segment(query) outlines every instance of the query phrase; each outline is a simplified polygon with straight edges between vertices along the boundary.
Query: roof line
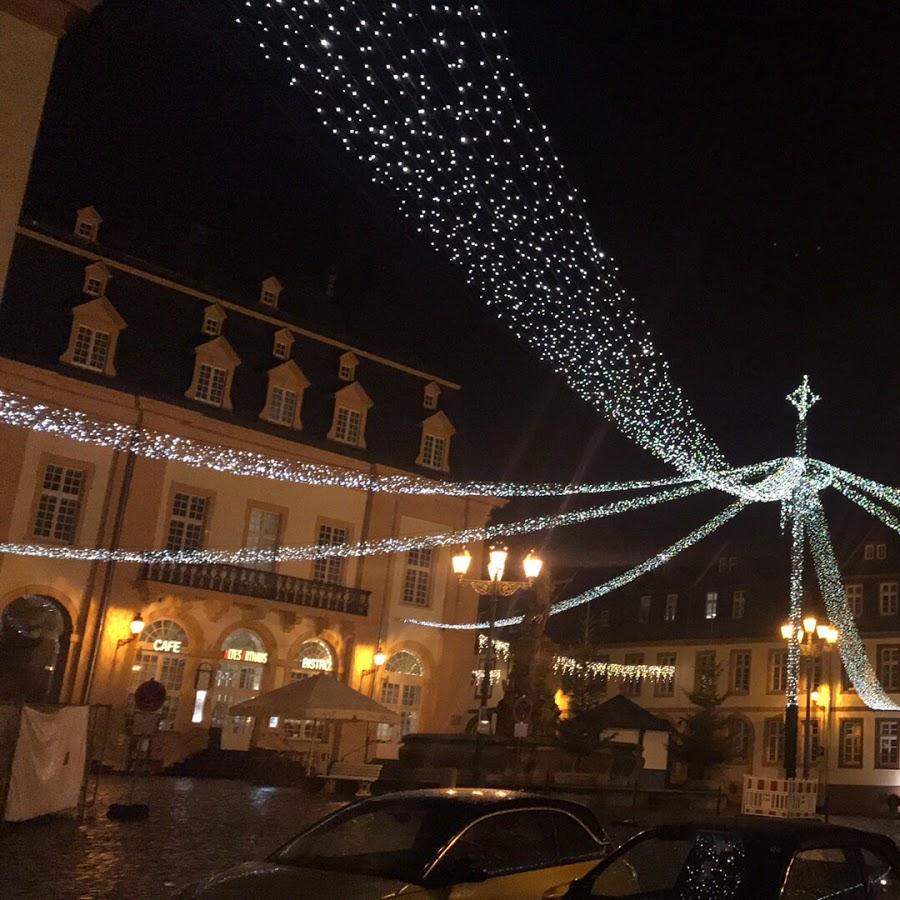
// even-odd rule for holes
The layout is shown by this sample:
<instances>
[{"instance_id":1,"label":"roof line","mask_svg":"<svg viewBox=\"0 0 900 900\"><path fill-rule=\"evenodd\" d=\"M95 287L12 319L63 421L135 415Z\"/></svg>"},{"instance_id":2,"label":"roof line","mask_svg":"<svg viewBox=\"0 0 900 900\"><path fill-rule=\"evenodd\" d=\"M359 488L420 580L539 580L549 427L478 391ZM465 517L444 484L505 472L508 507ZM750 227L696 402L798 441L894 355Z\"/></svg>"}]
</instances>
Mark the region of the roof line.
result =
<instances>
[{"instance_id":1,"label":"roof line","mask_svg":"<svg viewBox=\"0 0 900 900\"><path fill-rule=\"evenodd\" d=\"M164 287L175 290L208 303L216 303L225 308L281 328L286 328L297 334L340 349L349 350L364 358L409 374L432 381L454 390L461 390L461 385L430 373L386 358L357 347L320 334L203 291L190 287L72 244L21 225L17 227L17 233L57 248L94 261L100 261L111 267Z\"/></svg>"}]
</instances>

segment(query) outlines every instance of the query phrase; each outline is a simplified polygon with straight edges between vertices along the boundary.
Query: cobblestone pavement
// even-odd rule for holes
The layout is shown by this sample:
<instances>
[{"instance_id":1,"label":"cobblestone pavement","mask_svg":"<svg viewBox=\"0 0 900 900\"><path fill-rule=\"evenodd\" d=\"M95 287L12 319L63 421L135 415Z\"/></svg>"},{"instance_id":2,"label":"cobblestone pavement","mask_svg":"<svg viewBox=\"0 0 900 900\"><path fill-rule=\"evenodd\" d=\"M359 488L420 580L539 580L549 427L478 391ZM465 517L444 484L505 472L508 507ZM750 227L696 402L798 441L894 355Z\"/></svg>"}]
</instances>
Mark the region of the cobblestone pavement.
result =
<instances>
[{"instance_id":1,"label":"cobblestone pavement","mask_svg":"<svg viewBox=\"0 0 900 900\"><path fill-rule=\"evenodd\" d=\"M261 787L234 781L152 777L137 791L134 801L150 803L150 818L144 822L118 823L104 818L109 803L123 801L128 788L123 778L109 777L102 781L95 820L79 824L74 818L56 817L10 826L0 832L0 896L6 900L93 900L171 897L183 884L241 861L263 857L308 824L341 805L321 795L311 795L301 789ZM833 817L832 822L879 831L900 842L900 820ZM636 826L618 822L608 822L609 835L618 843L637 830ZM640 819L642 826L652 825L672 815ZM590 806L590 797L574 797Z\"/></svg>"}]
</instances>

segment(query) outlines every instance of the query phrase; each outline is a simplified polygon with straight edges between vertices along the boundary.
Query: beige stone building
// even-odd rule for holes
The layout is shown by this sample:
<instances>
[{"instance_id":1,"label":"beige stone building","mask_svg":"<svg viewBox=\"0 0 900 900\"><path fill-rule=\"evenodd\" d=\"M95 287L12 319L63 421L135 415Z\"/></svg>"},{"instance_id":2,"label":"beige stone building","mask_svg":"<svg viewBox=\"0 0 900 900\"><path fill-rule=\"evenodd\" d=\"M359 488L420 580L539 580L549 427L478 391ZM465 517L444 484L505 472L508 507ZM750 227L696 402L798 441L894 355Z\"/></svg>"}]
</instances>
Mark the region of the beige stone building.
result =
<instances>
[{"instance_id":1,"label":"beige stone building","mask_svg":"<svg viewBox=\"0 0 900 900\"><path fill-rule=\"evenodd\" d=\"M122 763L134 686L152 676L168 688L157 754L167 764L219 740L224 747L306 748L315 737L315 763L367 755L390 758L407 730L460 731L472 705L472 635L441 633L404 624L408 616L463 621L476 615L476 597L451 578L448 548L385 555L243 565L91 562L12 555L0 556L0 693L41 702L92 702L113 706L109 760ZM56 231L33 223L18 229L0 316L0 390L91 417L295 463L319 464L365 475L412 474L427 478L451 477L464 435L457 435L460 386L440 377L311 330L304 325L303 300L266 271L244 296L214 294L105 246L103 218L91 207L73 213L69 229ZM20 427L0 424L0 530L3 541L61 548L179 549L335 545L483 525L497 500L393 494L230 474L169 458L153 459ZM362 725L326 727L300 721L243 721L227 714L233 702L322 670L330 672L399 712L401 725L367 733ZM139 639L125 643L137 613L146 625ZM387 655L383 666L372 662L378 648Z\"/></svg>"}]
</instances>

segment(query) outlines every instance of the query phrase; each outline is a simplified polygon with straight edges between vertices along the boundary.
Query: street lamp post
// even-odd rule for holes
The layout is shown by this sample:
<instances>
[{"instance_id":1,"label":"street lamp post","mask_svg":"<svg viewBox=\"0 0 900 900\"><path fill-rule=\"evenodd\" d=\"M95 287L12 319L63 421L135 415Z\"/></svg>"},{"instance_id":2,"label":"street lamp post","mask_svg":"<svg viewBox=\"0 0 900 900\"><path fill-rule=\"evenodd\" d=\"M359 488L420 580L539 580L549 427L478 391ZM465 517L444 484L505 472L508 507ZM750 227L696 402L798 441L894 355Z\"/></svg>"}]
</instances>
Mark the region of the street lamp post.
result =
<instances>
[{"instance_id":1,"label":"street lamp post","mask_svg":"<svg viewBox=\"0 0 900 900\"><path fill-rule=\"evenodd\" d=\"M541 559L536 556L532 549L523 560L524 581L502 580L509 549L491 546L489 550L488 580L465 579L473 557L466 547L452 557L452 567L460 582L468 585L480 596L489 598L489 616L488 637L481 683L473 762L473 782L477 786L482 783L484 736L489 721L487 717L487 707L494 656L494 633L498 603L501 597L509 597L530 586L539 575L543 564Z\"/></svg>"},{"instance_id":2,"label":"street lamp post","mask_svg":"<svg viewBox=\"0 0 900 900\"><path fill-rule=\"evenodd\" d=\"M827 623L817 623L815 616L807 616L802 619L802 627L795 630L792 623L786 623L781 628L781 635L789 643L796 640L806 673L806 705L804 725L803 756L803 778L808 780L811 762L812 738L811 731L811 709L813 693L812 685L815 657L831 651L838 639L837 629ZM786 711L785 745L785 773L787 778L796 778L797 742L798 733L797 724L798 706L789 704Z\"/></svg>"}]
</instances>

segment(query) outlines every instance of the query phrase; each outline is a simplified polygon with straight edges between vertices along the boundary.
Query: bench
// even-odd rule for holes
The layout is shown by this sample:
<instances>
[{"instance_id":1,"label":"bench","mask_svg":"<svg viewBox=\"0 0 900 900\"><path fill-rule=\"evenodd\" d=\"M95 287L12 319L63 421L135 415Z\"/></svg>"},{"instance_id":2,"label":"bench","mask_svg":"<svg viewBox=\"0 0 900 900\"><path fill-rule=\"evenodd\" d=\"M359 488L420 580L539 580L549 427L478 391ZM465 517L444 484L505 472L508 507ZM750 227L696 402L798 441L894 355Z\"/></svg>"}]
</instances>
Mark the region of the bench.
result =
<instances>
[{"instance_id":1,"label":"bench","mask_svg":"<svg viewBox=\"0 0 900 900\"><path fill-rule=\"evenodd\" d=\"M376 782L380 776L382 768L381 764L358 764L335 761L331 764L325 782L325 791L334 792L336 781L354 781L359 783L359 788L355 795L361 797L370 796L372 783Z\"/></svg>"}]
</instances>

